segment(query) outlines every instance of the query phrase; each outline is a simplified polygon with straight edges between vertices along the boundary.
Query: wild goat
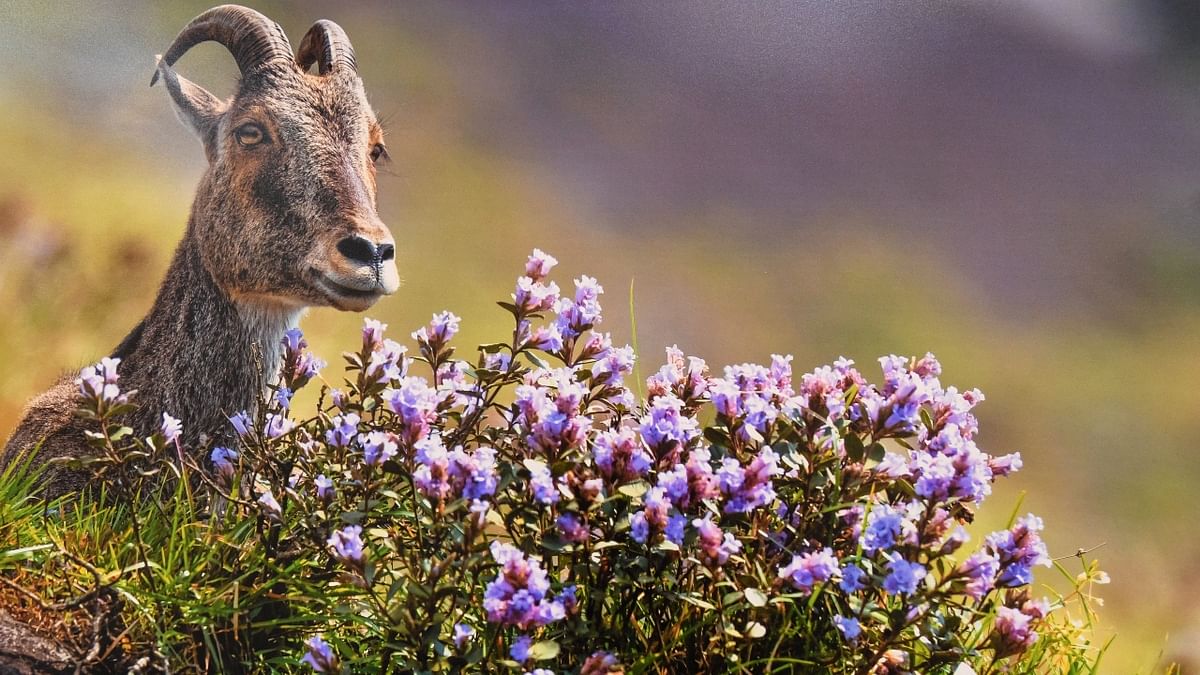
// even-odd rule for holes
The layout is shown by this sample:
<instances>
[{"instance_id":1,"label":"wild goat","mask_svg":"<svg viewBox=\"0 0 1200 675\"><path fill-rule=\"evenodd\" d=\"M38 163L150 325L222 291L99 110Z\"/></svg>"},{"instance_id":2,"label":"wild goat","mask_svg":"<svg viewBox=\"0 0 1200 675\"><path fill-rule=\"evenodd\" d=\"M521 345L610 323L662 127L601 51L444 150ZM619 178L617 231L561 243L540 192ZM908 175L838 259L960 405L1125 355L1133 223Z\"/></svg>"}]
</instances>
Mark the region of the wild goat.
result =
<instances>
[{"instance_id":1,"label":"wild goat","mask_svg":"<svg viewBox=\"0 0 1200 675\"><path fill-rule=\"evenodd\" d=\"M322 19L309 28L295 57L283 29L258 12L227 4L208 10L188 23L159 60L151 85L162 78L181 120L201 139L209 165L197 189L189 222L150 312L111 353L118 358L122 390L136 390L140 408L128 421L138 434L148 435L158 428L164 410L183 420L185 446L198 447L203 436L217 441L229 435L227 416L243 409L253 410L279 365L281 339L307 306L331 306L341 310L362 311L399 287L393 238L376 212L376 163L387 155L380 126L366 98L349 39L338 25ZM83 421L74 416L78 392L72 373L32 401L0 458L5 467L44 440L38 459L78 455L86 450ZM231 51L242 75L235 95L226 102L177 74L171 66L190 48L203 41L216 41ZM53 495L80 489L87 476L63 470L48 478L47 493Z\"/></svg>"}]
</instances>

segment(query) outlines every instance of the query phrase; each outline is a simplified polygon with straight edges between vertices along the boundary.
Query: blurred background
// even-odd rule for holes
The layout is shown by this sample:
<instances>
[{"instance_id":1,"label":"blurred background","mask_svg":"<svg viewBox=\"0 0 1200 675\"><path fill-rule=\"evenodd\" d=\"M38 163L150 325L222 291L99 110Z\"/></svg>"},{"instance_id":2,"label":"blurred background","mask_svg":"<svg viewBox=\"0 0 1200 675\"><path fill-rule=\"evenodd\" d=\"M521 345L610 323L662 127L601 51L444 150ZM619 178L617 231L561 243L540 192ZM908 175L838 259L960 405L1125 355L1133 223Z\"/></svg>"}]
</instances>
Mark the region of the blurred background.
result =
<instances>
[{"instance_id":1,"label":"blurred background","mask_svg":"<svg viewBox=\"0 0 1200 675\"><path fill-rule=\"evenodd\" d=\"M983 389L981 445L993 453L1023 452L1025 471L1001 483L981 514L980 532L1003 522L1024 491L1023 508L1045 516L1053 556L1094 546L1114 583L1103 588L1103 636L1117 635L1102 672L1153 672L1165 658L1194 659L1200 638L1197 438L1200 430L1200 6L1190 0L838 1L576 3L510 2L250 3L282 24L295 45L315 18L334 18L351 35L371 101L385 120L393 162L381 180L381 212L397 237L403 288L370 311L402 337L445 307L465 317L462 344L494 340L508 324L494 302L506 298L529 250L538 246L559 257L558 283L587 272L606 285L606 327L621 342L633 340L629 307L634 308L643 377L657 368L672 343L719 366L790 352L801 372L846 355L874 374L876 356L935 352L945 364L944 383ZM147 87L155 57L207 2L172 2L4 3L0 16L0 435L7 437L25 401L61 374L106 355L147 310L187 218L192 192L205 164L200 145L176 122L164 89ZM361 317L319 308L302 323L314 347L332 363L356 344ZM219 95L232 93L237 69L223 48L209 43L192 50L177 67Z\"/></svg>"}]
</instances>

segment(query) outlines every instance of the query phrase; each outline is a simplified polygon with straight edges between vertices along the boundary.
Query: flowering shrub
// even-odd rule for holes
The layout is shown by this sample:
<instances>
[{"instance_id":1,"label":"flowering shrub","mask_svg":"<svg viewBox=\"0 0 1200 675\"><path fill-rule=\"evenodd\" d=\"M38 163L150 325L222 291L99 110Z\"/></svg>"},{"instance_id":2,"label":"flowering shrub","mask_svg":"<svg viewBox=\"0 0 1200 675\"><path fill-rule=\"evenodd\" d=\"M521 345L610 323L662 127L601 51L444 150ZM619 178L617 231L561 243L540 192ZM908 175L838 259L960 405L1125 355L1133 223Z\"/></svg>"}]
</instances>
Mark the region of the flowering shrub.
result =
<instances>
[{"instance_id":1,"label":"flowering shrub","mask_svg":"<svg viewBox=\"0 0 1200 675\"><path fill-rule=\"evenodd\" d=\"M119 422L128 407L113 359L84 370L79 381L85 413L99 420L92 466L130 502L167 496L195 527L185 544L169 532L148 543L133 509L140 574L124 577L137 588L154 590L143 611L182 627L152 639L172 659L208 663L232 660L326 672L446 671L618 673L793 669L821 672L970 672L1003 666L1021 672L1049 663L1081 664L1094 657L1066 617L1085 593L1036 600L1031 589L1035 567L1051 565L1037 516L1025 515L972 549L965 528L997 479L1021 468L1020 455L989 455L977 445L979 391L944 385L936 358L883 357L878 382L846 358L797 376L788 356L712 372L703 360L669 347L665 364L642 383L633 383L635 354L600 331L602 286L583 275L568 295L547 277L556 260L536 249L504 308L514 319L508 340L481 346L470 362L455 358L459 317L444 311L412 334L411 349L389 338L386 325L367 319L358 350L347 355L344 381L313 357L299 331L288 331L279 381L257 415L231 415L231 443L206 450L203 466L191 465L177 449L181 423L165 413L160 434L135 440ZM170 547L212 548L180 581ZM302 413L290 404L295 391L320 380L318 407ZM126 484L135 476L184 476L138 488ZM1083 583L1099 579L1094 566L1085 566Z\"/></svg>"}]
</instances>

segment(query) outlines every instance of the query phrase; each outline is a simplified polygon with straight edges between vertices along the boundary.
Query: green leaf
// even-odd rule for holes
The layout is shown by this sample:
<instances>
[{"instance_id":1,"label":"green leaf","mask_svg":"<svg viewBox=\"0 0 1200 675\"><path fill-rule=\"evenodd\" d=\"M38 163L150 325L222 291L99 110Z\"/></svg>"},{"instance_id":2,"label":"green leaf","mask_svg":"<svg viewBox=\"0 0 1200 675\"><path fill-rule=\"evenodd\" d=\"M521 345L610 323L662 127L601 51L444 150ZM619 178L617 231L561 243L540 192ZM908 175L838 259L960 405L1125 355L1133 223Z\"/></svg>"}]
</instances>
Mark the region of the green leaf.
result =
<instances>
[{"instance_id":1,"label":"green leaf","mask_svg":"<svg viewBox=\"0 0 1200 675\"><path fill-rule=\"evenodd\" d=\"M935 427L934 422L928 409L924 407L920 407L919 412L922 421L931 432Z\"/></svg>"},{"instance_id":2,"label":"green leaf","mask_svg":"<svg viewBox=\"0 0 1200 675\"><path fill-rule=\"evenodd\" d=\"M871 460L877 463L882 461L886 453L886 449L882 443L877 442L872 444L866 449L867 457Z\"/></svg>"},{"instance_id":3,"label":"green leaf","mask_svg":"<svg viewBox=\"0 0 1200 675\"><path fill-rule=\"evenodd\" d=\"M550 640L543 640L533 644L530 648L529 653L530 657L536 660L541 661L553 659L559 654L560 648L557 642Z\"/></svg>"},{"instance_id":4,"label":"green leaf","mask_svg":"<svg viewBox=\"0 0 1200 675\"><path fill-rule=\"evenodd\" d=\"M618 487L617 491L632 498L638 498L645 494L649 489L649 485L643 481L626 484Z\"/></svg>"},{"instance_id":5,"label":"green leaf","mask_svg":"<svg viewBox=\"0 0 1200 675\"><path fill-rule=\"evenodd\" d=\"M755 607L763 607L767 602L768 598L763 592L756 588L746 588L743 592L749 604Z\"/></svg>"},{"instance_id":6,"label":"green leaf","mask_svg":"<svg viewBox=\"0 0 1200 675\"><path fill-rule=\"evenodd\" d=\"M522 461L523 466L532 473L538 472L547 467L546 463L540 460L531 458L527 458Z\"/></svg>"},{"instance_id":7,"label":"green leaf","mask_svg":"<svg viewBox=\"0 0 1200 675\"><path fill-rule=\"evenodd\" d=\"M862 462L866 454L866 452L861 438L853 433L845 437L844 442L847 455L853 462Z\"/></svg>"},{"instance_id":8,"label":"green leaf","mask_svg":"<svg viewBox=\"0 0 1200 675\"><path fill-rule=\"evenodd\" d=\"M727 434L718 428L712 427L705 427L703 434L705 439L715 446L726 447L729 445L729 438Z\"/></svg>"},{"instance_id":9,"label":"green leaf","mask_svg":"<svg viewBox=\"0 0 1200 675\"><path fill-rule=\"evenodd\" d=\"M744 634L751 639L759 639L766 635L766 629L764 625L756 621L748 621L744 629Z\"/></svg>"},{"instance_id":10,"label":"green leaf","mask_svg":"<svg viewBox=\"0 0 1200 675\"><path fill-rule=\"evenodd\" d=\"M134 430L130 427L126 426L122 426L110 435L112 441L116 442L132 434Z\"/></svg>"},{"instance_id":11,"label":"green leaf","mask_svg":"<svg viewBox=\"0 0 1200 675\"><path fill-rule=\"evenodd\" d=\"M708 610L716 610L716 607L702 598L689 594L685 594L680 596L684 601L695 606Z\"/></svg>"}]
</instances>

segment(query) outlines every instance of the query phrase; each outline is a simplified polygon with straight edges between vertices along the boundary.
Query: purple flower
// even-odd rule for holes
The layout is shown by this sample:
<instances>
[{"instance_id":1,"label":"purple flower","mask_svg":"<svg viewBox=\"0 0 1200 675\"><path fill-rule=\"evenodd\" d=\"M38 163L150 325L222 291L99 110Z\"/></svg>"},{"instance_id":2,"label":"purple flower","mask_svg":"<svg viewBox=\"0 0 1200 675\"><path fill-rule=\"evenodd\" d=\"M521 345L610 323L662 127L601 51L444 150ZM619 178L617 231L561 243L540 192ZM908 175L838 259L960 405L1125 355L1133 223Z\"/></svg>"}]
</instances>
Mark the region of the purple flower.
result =
<instances>
[{"instance_id":1,"label":"purple flower","mask_svg":"<svg viewBox=\"0 0 1200 675\"><path fill-rule=\"evenodd\" d=\"M682 545L684 537L687 520L686 516L680 515L674 515L669 518L664 533L665 538L678 546ZM740 543L737 543L737 548L733 549L734 552L740 548Z\"/></svg>"},{"instance_id":2,"label":"purple flower","mask_svg":"<svg viewBox=\"0 0 1200 675\"><path fill-rule=\"evenodd\" d=\"M840 588L847 593L853 593L865 588L867 575L861 568L853 564L849 564L841 569L841 580L839 583Z\"/></svg>"},{"instance_id":3,"label":"purple flower","mask_svg":"<svg viewBox=\"0 0 1200 675\"><path fill-rule=\"evenodd\" d=\"M437 391L429 386L425 379L418 377L406 377L401 379L397 388L385 390L383 395L390 410L399 417L403 431L403 440L412 445L429 434L432 424L438 419L436 411L440 398Z\"/></svg>"},{"instance_id":4,"label":"purple flower","mask_svg":"<svg viewBox=\"0 0 1200 675\"><path fill-rule=\"evenodd\" d=\"M577 514L571 513L564 513L557 518L556 524L560 537L565 541L575 543L581 543L586 542L589 537L589 531L585 523Z\"/></svg>"},{"instance_id":5,"label":"purple flower","mask_svg":"<svg viewBox=\"0 0 1200 675\"><path fill-rule=\"evenodd\" d=\"M364 375L367 379L376 383L387 383L396 381L404 377L408 369L407 348L392 340L386 338L379 347L372 352L364 370Z\"/></svg>"},{"instance_id":6,"label":"purple flower","mask_svg":"<svg viewBox=\"0 0 1200 675\"><path fill-rule=\"evenodd\" d=\"M248 435L252 427L252 423L246 411L240 411L228 419L239 437L244 437Z\"/></svg>"},{"instance_id":7,"label":"purple flower","mask_svg":"<svg viewBox=\"0 0 1200 675\"><path fill-rule=\"evenodd\" d=\"M490 547L493 558L501 567L497 575L485 588L484 608L489 622L515 626L522 630L565 618L565 610L562 604L548 596L549 588L548 576L537 560L528 558L518 548L494 540Z\"/></svg>"},{"instance_id":8,"label":"purple flower","mask_svg":"<svg viewBox=\"0 0 1200 675\"><path fill-rule=\"evenodd\" d=\"M412 333L413 339L424 345L428 345L431 350L436 352L458 333L461 318L448 311L444 311L439 313L435 313L428 327L423 327Z\"/></svg>"},{"instance_id":9,"label":"purple flower","mask_svg":"<svg viewBox=\"0 0 1200 675\"><path fill-rule=\"evenodd\" d=\"M362 329L363 347L364 352L372 352L379 346L383 338L383 335L387 328L387 324L384 324L374 319L366 318Z\"/></svg>"},{"instance_id":10,"label":"purple flower","mask_svg":"<svg viewBox=\"0 0 1200 675\"><path fill-rule=\"evenodd\" d=\"M286 387L281 386L275 391L274 398L282 410L286 411L290 409L290 403L294 394L293 390Z\"/></svg>"},{"instance_id":11,"label":"purple flower","mask_svg":"<svg viewBox=\"0 0 1200 675\"><path fill-rule=\"evenodd\" d=\"M1032 622L1035 617L1016 608L1002 606L997 609L992 638L997 651L997 657L1001 657L1016 654L1023 652L1033 645L1038 638L1038 634L1032 628Z\"/></svg>"},{"instance_id":12,"label":"purple flower","mask_svg":"<svg viewBox=\"0 0 1200 675\"><path fill-rule=\"evenodd\" d=\"M545 464L539 463L531 469L530 485L534 498L542 504L549 505L557 503L560 499L560 495L555 485L554 480L549 468Z\"/></svg>"},{"instance_id":13,"label":"purple flower","mask_svg":"<svg viewBox=\"0 0 1200 675\"><path fill-rule=\"evenodd\" d=\"M289 328L284 334L281 343L288 352L295 353L300 351L307 347L307 343L303 338L302 331L298 328Z\"/></svg>"},{"instance_id":14,"label":"purple flower","mask_svg":"<svg viewBox=\"0 0 1200 675\"><path fill-rule=\"evenodd\" d=\"M559 328L553 324L546 326L540 326L533 328L526 341L526 345L531 348L541 350L550 353L555 353L560 351L564 348L563 336Z\"/></svg>"},{"instance_id":15,"label":"purple flower","mask_svg":"<svg viewBox=\"0 0 1200 675\"><path fill-rule=\"evenodd\" d=\"M643 417L639 429L643 439L650 448L654 449L659 457L677 450L678 446L685 445L699 435L699 423L693 418L686 416L682 413L683 402L672 394L657 397L652 404L648 415Z\"/></svg>"},{"instance_id":16,"label":"purple flower","mask_svg":"<svg viewBox=\"0 0 1200 675\"><path fill-rule=\"evenodd\" d=\"M671 393L686 402L691 403L699 399L709 390L708 369L705 360L694 357L686 357L677 346L667 347L667 363L654 375L647 378L647 399L652 400L658 396Z\"/></svg>"},{"instance_id":17,"label":"purple flower","mask_svg":"<svg viewBox=\"0 0 1200 675\"><path fill-rule=\"evenodd\" d=\"M526 635L521 635L515 640L510 649L510 655L513 660L523 664L529 660L530 656L530 650L532 646L532 639Z\"/></svg>"},{"instance_id":18,"label":"purple flower","mask_svg":"<svg viewBox=\"0 0 1200 675\"><path fill-rule=\"evenodd\" d=\"M638 511L631 516L630 526L631 530L631 537L639 543L645 544L650 536L650 528L645 511Z\"/></svg>"},{"instance_id":19,"label":"purple flower","mask_svg":"<svg viewBox=\"0 0 1200 675\"><path fill-rule=\"evenodd\" d=\"M604 292L596 279L585 275L575 280L576 292L574 300L562 297L553 305L557 316L555 325L563 339L572 339L578 337L584 331L601 322L601 308L598 296Z\"/></svg>"},{"instance_id":20,"label":"purple flower","mask_svg":"<svg viewBox=\"0 0 1200 675\"><path fill-rule=\"evenodd\" d=\"M613 672L623 671L619 660L613 655L603 651L596 651L584 661L581 667L580 675L607 675Z\"/></svg>"},{"instance_id":21,"label":"purple flower","mask_svg":"<svg viewBox=\"0 0 1200 675\"><path fill-rule=\"evenodd\" d=\"M331 401L336 408L340 411L345 412L347 403L346 393L339 389L333 387L329 393Z\"/></svg>"},{"instance_id":22,"label":"purple flower","mask_svg":"<svg viewBox=\"0 0 1200 675\"><path fill-rule=\"evenodd\" d=\"M559 297L559 287L553 282L542 284L527 276L518 277L515 291L512 295L514 304L522 315L547 310L554 306Z\"/></svg>"},{"instance_id":23,"label":"purple flower","mask_svg":"<svg viewBox=\"0 0 1200 675\"><path fill-rule=\"evenodd\" d=\"M360 570L363 564L365 555L363 542L361 538L362 528L356 525L346 527L331 534L327 541L327 545L333 549L334 555L340 562L353 569Z\"/></svg>"},{"instance_id":24,"label":"purple flower","mask_svg":"<svg viewBox=\"0 0 1200 675\"><path fill-rule=\"evenodd\" d=\"M966 578L965 593L976 600L980 599L994 588L996 576L999 572L1000 562L994 555L985 551L980 551L973 554L959 565L956 573Z\"/></svg>"},{"instance_id":25,"label":"purple flower","mask_svg":"<svg viewBox=\"0 0 1200 675\"><path fill-rule=\"evenodd\" d=\"M439 366L435 379L435 383L438 389L440 398L452 401L452 406L462 408L464 412L472 412L483 398L483 388L471 380L468 374L469 364L463 361L445 361Z\"/></svg>"},{"instance_id":26,"label":"purple flower","mask_svg":"<svg viewBox=\"0 0 1200 675\"><path fill-rule=\"evenodd\" d=\"M811 593L816 584L830 580L839 570L838 562L831 548L827 547L820 550L794 556L790 564L779 569L778 578L789 580L796 589L804 593Z\"/></svg>"},{"instance_id":27,"label":"purple flower","mask_svg":"<svg viewBox=\"0 0 1200 675\"><path fill-rule=\"evenodd\" d=\"M556 601L563 606L566 613L571 613L576 609L578 604L577 595L577 585L567 585L562 588L560 592L556 597Z\"/></svg>"},{"instance_id":28,"label":"purple flower","mask_svg":"<svg viewBox=\"0 0 1200 675\"><path fill-rule=\"evenodd\" d=\"M328 503L333 499L335 491L333 481L321 473L314 481L317 497L322 501Z\"/></svg>"},{"instance_id":29,"label":"purple flower","mask_svg":"<svg viewBox=\"0 0 1200 675\"><path fill-rule=\"evenodd\" d=\"M164 412L162 415L162 422L160 428L162 434L168 444L177 442L182 432L182 423L179 419L175 418Z\"/></svg>"},{"instance_id":30,"label":"purple flower","mask_svg":"<svg viewBox=\"0 0 1200 675\"><path fill-rule=\"evenodd\" d=\"M596 436L593 446L593 455L596 465L604 476L615 484L631 481L644 476L649 470L654 460L646 451L631 428L624 427L616 430L604 430Z\"/></svg>"},{"instance_id":31,"label":"purple flower","mask_svg":"<svg viewBox=\"0 0 1200 675\"><path fill-rule=\"evenodd\" d=\"M316 673L333 673L340 672L340 664L330 645L318 634L307 640L308 651L300 661L311 666Z\"/></svg>"},{"instance_id":32,"label":"purple flower","mask_svg":"<svg viewBox=\"0 0 1200 675\"><path fill-rule=\"evenodd\" d=\"M862 536L862 544L865 551L869 553L887 550L894 546L905 525L905 520L902 512L888 504L878 504L872 508L868 520L868 524Z\"/></svg>"},{"instance_id":33,"label":"purple flower","mask_svg":"<svg viewBox=\"0 0 1200 675\"><path fill-rule=\"evenodd\" d=\"M631 346L627 345L619 348L608 347L597 353L597 361L592 367L592 376L595 383L608 386L619 386L623 382L623 378L633 372L637 356ZM588 349L584 348L586 354Z\"/></svg>"},{"instance_id":34,"label":"purple flower","mask_svg":"<svg viewBox=\"0 0 1200 675\"><path fill-rule=\"evenodd\" d=\"M453 640L457 650L462 651L467 644L472 640L476 632L471 626L463 623L456 623L453 628Z\"/></svg>"},{"instance_id":35,"label":"purple flower","mask_svg":"<svg viewBox=\"0 0 1200 675\"><path fill-rule=\"evenodd\" d=\"M122 394L117 384L119 377L117 369L121 359L106 357L96 364L83 368L75 381L83 398L94 402L101 407L124 404L128 402L127 396Z\"/></svg>"},{"instance_id":36,"label":"purple flower","mask_svg":"<svg viewBox=\"0 0 1200 675\"><path fill-rule=\"evenodd\" d=\"M264 435L269 439L277 439L293 431L296 427L295 423L284 416L275 413L267 414L264 430Z\"/></svg>"},{"instance_id":37,"label":"purple flower","mask_svg":"<svg viewBox=\"0 0 1200 675\"><path fill-rule=\"evenodd\" d=\"M413 474L415 484L422 493L434 499L447 500L461 497L475 501L485 500L494 493L499 478L496 472L495 450L489 447L481 447L469 454L460 445L453 451L447 451L438 435L434 435L417 443L415 459L418 465Z\"/></svg>"},{"instance_id":38,"label":"purple flower","mask_svg":"<svg viewBox=\"0 0 1200 675\"><path fill-rule=\"evenodd\" d=\"M1021 454L1019 452L988 459L988 465L993 476L1000 477L1007 476L1020 470L1023 465Z\"/></svg>"},{"instance_id":39,"label":"purple flower","mask_svg":"<svg viewBox=\"0 0 1200 675\"><path fill-rule=\"evenodd\" d=\"M888 566L888 573L883 582L883 589L890 594L913 594L926 574L926 569L920 564L907 561L898 554L891 554Z\"/></svg>"},{"instance_id":40,"label":"purple flower","mask_svg":"<svg viewBox=\"0 0 1200 675\"><path fill-rule=\"evenodd\" d=\"M348 447L357 435L360 417L352 412L334 417L331 422L331 428L326 431L326 442L332 446L343 448Z\"/></svg>"},{"instance_id":41,"label":"purple flower","mask_svg":"<svg viewBox=\"0 0 1200 675\"><path fill-rule=\"evenodd\" d=\"M525 273L532 281L539 281L547 276L552 268L557 265L557 259L537 248L535 248L527 260L525 268Z\"/></svg>"},{"instance_id":42,"label":"purple flower","mask_svg":"<svg viewBox=\"0 0 1200 675\"><path fill-rule=\"evenodd\" d=\"M223 482L228 483L233 478L236 468L234 464L238 458L238 452L224 447L217 447L212 450L210 457L212 463L216 474Z\"/></svg>"},{"instance_id":43,"label":"purple flower","mask_svg":"<svg viewBox=\"0 0 1200 675\"><path fill-rule=\"evenodd\" d=\"M1051 566L1046 547L1040 536L1043 525L1042 520L1031 513L1017 520L1012 529L993 533L985 539L985 549L991 551L1000 562L1000 572L996 582L1000 587L1016 587L1032 583L1032 569L1033 565Z\"/></svg>"},{"instance_id":44,"label":"purple flower","mask_svg":"<svg viewBox=\"0 0 1200 675\"><path fill-rule=\"evenodd\" d=\"M398 447L394 436L388 432L378 431L373 431L366 434L360 434L358 440L363 449L365 465L372 467L377 467L396 456Z\"/></svg>"},{"instance_id":45,"label":"purple flower","mask_svg":"<svg viewBox=\"0 0 1200 675\"><path fill-rule=\"evenodd\" d=\"M294 384L298 388L319 375L320 371L328 365L326 362L314 356L309 352L304 352L297 358L294 371Z\"/></svg>"},{"instance_id":46,"label":"purple flower","mask_svg":"<svg viewBox=\"0 0 1200 675\"><path fill-rule=\"evenodd\" d=\"M269 490L261 495L256 502L259 504L260 509L267 518L275 522L282 522L282 509L280 505Z\"/></svg>"},{"instance_id":47,"label":"purple flower","mask_svg":"<svg viewBox=\"0 0 1200 675\"><path fill-rule=\"evenodd\" d=\"M718 474L721 489L729 499L724 508L725 513L747 513L757 508L769 505L776 497L771 478L782 473L777 463L779 458L769 447L764 447L744 470L736 458L726 457Z\"/></svg>"},{"instance_id":48,"label":"purple flower","mask_svg":"<svg viewBox=\"0 0 1200 675\"><path fill-rule=\"evenodd\" d=\"M693 519L692 524L697 528L701 562L711 568L717 568L725 564L730 556L741 550L742 544L731 533L725 532L715 523L707 513L703 519Z\"/></svg>"},{"instance_id":49,"label":"purple flower","mask_svg":"<svg viewBox=\"0 0 1200 675\"><path fill-rule=\"evenodd\" d=\"M838 630L842 633L846 640L851 643L856 642L861 633L861 626L857 618L851 617L844 617L840 615L835 615L833 621Z\"/></svg>"}]
</instances>

